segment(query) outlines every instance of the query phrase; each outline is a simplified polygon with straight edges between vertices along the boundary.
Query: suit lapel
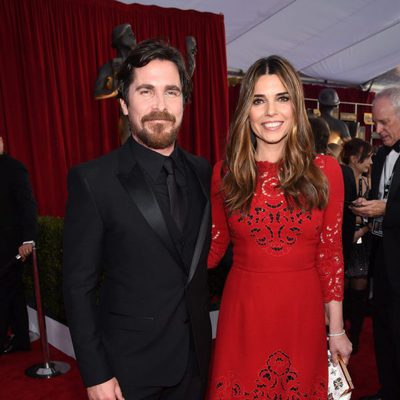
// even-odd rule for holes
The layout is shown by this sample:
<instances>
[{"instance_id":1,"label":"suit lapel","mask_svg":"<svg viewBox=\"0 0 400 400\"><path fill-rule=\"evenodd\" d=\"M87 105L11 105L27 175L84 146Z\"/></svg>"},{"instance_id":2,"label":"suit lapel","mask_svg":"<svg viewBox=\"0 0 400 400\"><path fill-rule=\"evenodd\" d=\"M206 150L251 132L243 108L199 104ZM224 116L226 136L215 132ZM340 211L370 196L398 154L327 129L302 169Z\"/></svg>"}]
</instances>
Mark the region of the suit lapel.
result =
<instances>
[{"instance_id":1,"label":"suit lapel","mask_svg":"<svg viewBox=\"0 0 400 400\"><path fill-rule=\"evenodd\" d=\"M189 284L193 277L196 271L201 255L203 251L206 238L209 227L210 221L210 209L211 209L208 190L206 188L205 183L199 174L198 168L193 157L189 153L183 152L190 167L195 173L203 194L206 200L206 203L203 212L199 229L197 238L194 249L192 260L190 264L188 276L187 285Z\"/></svg>"},{"instance_id":2,"label":"suit lapel","mask_svg":"<svg viewBox=\"0 0 400 400\"><path fill-rule=\"evenodd\" d=\"M189 284L193 277L197 268L203 249L209 226L210 216L209 218L210 210L210 203L208 200L203 213L202 219L199 230L198 236L194 250L193 255L192 261L190 266L187 284Z\"/></svg>"},{"instance_id":3,"label":"suit lapel","mask_svg":"<svg viewBox=\"0 0 400 400\"><path fill-rule=\"evenodd\" d=\"M371 194L371 198L373 199L377 199L378 197L380 180L382 172L386 157L386 155L383 149L384 148L381 148L376 155L373 160L374 163L373 166L371 177L371 188L372 186Z\"/></svg>"},{"instance_id":4,"label":"suit lapel","mask_svg":"<svg viewBox=\"0 0 400 400\"><path fill-rule=\"evenodd\" d=\"M181 265L182 261L178 253L169 233L163 214L153 191L147 182L139 166L135 160L132 152L130 148L130 138L121 149L119 161L119 172L117 176L122 185L136 206L152 229L166 247L174 259Z\"/></svg>"},{"instance_id":5,"label":"suit lapel","mask_svg":"<svg viewBox=\"0 0 400 400\"><path fill-rule=\"evenodd\" d=\"M388 202L395 193L396 193L400 186L400 156L398 157L393 169L393 176L389 191L388 200Z\"/></svg>"}]
</instances>

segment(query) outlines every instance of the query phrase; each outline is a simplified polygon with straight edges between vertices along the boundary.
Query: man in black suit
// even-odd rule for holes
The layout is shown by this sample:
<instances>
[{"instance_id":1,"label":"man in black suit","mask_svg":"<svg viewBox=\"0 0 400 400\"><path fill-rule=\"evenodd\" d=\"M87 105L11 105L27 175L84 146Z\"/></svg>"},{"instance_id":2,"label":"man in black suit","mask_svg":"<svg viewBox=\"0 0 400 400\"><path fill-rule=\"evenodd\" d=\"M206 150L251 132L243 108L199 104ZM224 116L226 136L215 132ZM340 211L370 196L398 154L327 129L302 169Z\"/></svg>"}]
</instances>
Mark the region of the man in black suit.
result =
<instances>
[{"instance_id":1,"label":"man in black suit","mask_svg":"<svg viewBox=\"0 0 400 400\"><path fill-rule=\"evenodd\" d=\"M119 73L122 112L129 118L132 135L122 147L98 159L71 169L68 180L69 190L64 236L64 291L67 316L80 371L90 399L161 399L186 400L203 398L207 380L211 338L209 315L206 261L210 240L210 215L209 192L211 169L207 161L183 151L175 142L182 121L184 104L189 99L191 84L181 54L174 48L160 41L149 40L138 44L125 61ZM96 287L100 274L100 266L104 271L98 303L96 297Z\"/></svg>"},{"instance_id":2,"label":"man in black suit","mask_svg":"<svg viewBox=\"0 0 400 400\"><path fill-rule=\"evenodd\" d=\"M377 394L365 398L373 400L379 399L390 400L400 399L400 265L398 257L398 250L400 242L400 97L400 87L390 87L377 94L374 101L372 113L376 128L384 146L379 149L374 159L371 177L372 181L371 200L357 199L357 207L352 207L355 213L362 216L373 218L371 231L374 235L372 267L373 287L374 294L373 303L373 313L375 348L381 391Z\"/></svg>"},{"instance_id":3,"label":"man in black suit","mask_svg":"<svg viewBox=\"0 0 400 400\"><path fill-rule=\"evenodd\" d=\"M30 346L28 317L22 280L23 265L16 263L16 257L19 253L23 260L31 254L33 247L33 241L36 240L37 220L36 204L34 200L27 170L22 163L4 153L3 140L0 136L0 354L21 350L29 350ZM7 336L9 326L14 334L10 342Z\"/></svg>"}]
</instances>

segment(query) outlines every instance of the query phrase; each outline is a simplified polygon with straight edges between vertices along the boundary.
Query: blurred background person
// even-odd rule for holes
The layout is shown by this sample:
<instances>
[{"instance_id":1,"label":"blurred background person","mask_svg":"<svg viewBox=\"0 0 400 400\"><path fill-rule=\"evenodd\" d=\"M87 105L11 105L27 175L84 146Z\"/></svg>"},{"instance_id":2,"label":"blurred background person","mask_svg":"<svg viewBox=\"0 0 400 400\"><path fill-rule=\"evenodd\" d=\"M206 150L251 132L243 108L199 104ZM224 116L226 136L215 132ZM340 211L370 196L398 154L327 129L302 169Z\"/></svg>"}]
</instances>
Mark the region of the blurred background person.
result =
<instances>
[{"instance_id":1,"label":"blurred background person","mask_svg":"<svg viewBox=\"0 0 400 400\"><path fill-rule=\"evenodd\" d=\"M23 270L23 264L16 262L16 255L20 255L23 261L31 254L37 232L37 211L27 170L21 162L4 153L4 145L3 140L0 136L0 275L0 354L8 353L30 349L29 327L22 276ZM9 328L11 328L12 336L8 337Z\"/></svg>"},{"instance_id":2,"label":"blurred background person","mask_svg":"<svg viewBox=\"0 0 400 400\"><path fill-rule=\"evenodd\" d=\"M357 215L355 222L355 226L351 249L349 255L345 260L345 274L346 278L345 287L345 302L351 324L351 333L350 338L353 345L353 353L358 352L359 338L367 308L368 296L368 274L371 240L369 232L368 220ZM354 182L356 190L356 196L349 200L351 202L360 197L367 198L369 194L369 188L370 188L368 176L372 163L372 146L367 142L358 138L354 138L344 144L341 156L342 162L350 167L354 176ZM349 209L349 203L345 206Z\"/></svg>"},{"instance_id":3,"label":"blurred background person","mask_svg":"<svg viewBox=\"0 0 400 400\"><path fill-rule=\"evenodd\" d=\"M314 138L314 149L317 154L327 154L327 147L329 139L330 133L329 125L327 123L324 119L312 116L308 116Z\"/></svg>"},{"instance_id":4,"label":"blurred background person","mask_svg":"<svg viewBox=\"0 0 400 400\"><path fill-rule=\"evenodd\" d=\"M371 174L371 188L370 201L360 197L356 202L356 206L352 209L358 216L372 218L371 234L373 238L372 242L371 261L373 284L373 294L372 311L374 331L376 358L381 389L378 393L365 398L371 400L383 399L388 400L400 400L400 317L400 273L398 253L400 238L400 86L386 88L376 94L372 109L372 114L375 125L383 144L374 158Z\"/></svg>"}]
</instances>

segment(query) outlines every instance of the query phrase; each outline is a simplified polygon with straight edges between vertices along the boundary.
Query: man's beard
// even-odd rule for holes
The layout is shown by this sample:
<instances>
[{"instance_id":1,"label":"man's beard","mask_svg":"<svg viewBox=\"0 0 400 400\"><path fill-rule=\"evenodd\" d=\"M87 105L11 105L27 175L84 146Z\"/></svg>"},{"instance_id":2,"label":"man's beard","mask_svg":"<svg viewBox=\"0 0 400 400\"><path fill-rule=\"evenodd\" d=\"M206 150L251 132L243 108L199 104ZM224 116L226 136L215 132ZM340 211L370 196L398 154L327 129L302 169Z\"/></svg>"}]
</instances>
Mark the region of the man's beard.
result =
<instances>
[{"instance_id":1,"label":"man's beard","mask_svg":"<svg viewBox=\"0 0 400 400\"><path fill-rule=\"evenodd\" d=\"M144 145L149 148L158 150L167 148L171 146L175 143L179 131L180 125L175 127L176 117L166 111L155 111L142 117L140 127L130 120L130 128L133 135L135 137ZM162 121L162 120L173 123L170 130L166 130L164 123L151 123L151 129L146 129L144 126L146 122L157 121Z\"/></svg>"}]
</instances>

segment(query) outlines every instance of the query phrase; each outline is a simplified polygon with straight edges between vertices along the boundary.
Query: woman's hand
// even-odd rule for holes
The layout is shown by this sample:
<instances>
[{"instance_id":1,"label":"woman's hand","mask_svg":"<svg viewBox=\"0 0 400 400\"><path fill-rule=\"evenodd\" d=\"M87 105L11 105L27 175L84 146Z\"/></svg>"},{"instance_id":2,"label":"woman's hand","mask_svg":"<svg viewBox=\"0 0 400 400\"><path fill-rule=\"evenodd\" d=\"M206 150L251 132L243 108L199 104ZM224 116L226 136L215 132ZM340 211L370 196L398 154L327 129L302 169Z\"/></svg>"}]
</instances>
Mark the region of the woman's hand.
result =
<instances>
[{"instance_id":1,"label":"woman's hand","mask_svg":"<svg viewBox=\"0 0 400 400\"><path fill-rule=\"evenodd\" d=\"M339 354L342 359L346 365L348 364L352 350L352 345L346 334L339 336L333 336L329 337L329 349L331 353L334 364L337 365Z\"/></svg>"}]
</instances>

